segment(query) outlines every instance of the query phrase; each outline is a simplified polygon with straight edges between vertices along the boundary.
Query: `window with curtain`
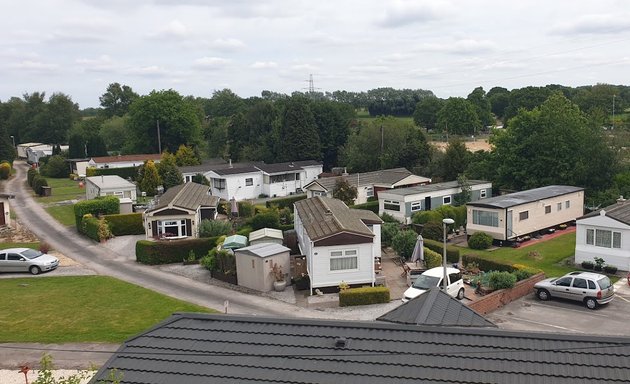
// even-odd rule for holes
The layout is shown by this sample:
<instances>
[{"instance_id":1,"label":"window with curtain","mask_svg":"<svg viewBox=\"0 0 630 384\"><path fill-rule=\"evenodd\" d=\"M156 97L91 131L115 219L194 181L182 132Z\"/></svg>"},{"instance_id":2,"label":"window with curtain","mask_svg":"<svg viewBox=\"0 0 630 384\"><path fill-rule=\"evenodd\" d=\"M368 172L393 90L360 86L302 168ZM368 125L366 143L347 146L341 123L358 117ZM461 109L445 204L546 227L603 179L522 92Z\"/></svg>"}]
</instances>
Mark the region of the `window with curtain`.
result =
<instances>
[{"instance_id":1,"label":"window with curtain","mask_svg":"<svg viewBox=\"0 0 630 384\"><path fill-rule=\"evenodd\" d=\"M586 229L586 244L591 245L608 248L614 248L621 249L621 233L608 230L596 229Z\"/></svg>"},{"instance_id":2,"label":"window with curtain","mask_svg":"<svg viewBox=\"0 0 630 384\"><path fill-rule=\"evenodd\" d=\"M340 250L338 251L331 251L330 256L330 271L354 270L358 269L358 250Z\"/></svg>"},{"instance_id":3,"label":"window with curtain","mask_svg":"<svg viewBox=\"0 0 630 384\"><path fill-rule=\"evenodd\" d=\"M498 212L493 212L477 210L473 210L473 224L486 226L497 227L499 226L498 216Z\"/></svg>"},{"instance_id":4,"label":"window with curtain","mask_svg":"<svg viewBox=\"0 0 630 384\"><path fill-rule=\"evenodd\" d=\"M384 208L385 210L396 211L400 211L400 202L387 200L384 200Z\"/></svg>"}]
</instances>

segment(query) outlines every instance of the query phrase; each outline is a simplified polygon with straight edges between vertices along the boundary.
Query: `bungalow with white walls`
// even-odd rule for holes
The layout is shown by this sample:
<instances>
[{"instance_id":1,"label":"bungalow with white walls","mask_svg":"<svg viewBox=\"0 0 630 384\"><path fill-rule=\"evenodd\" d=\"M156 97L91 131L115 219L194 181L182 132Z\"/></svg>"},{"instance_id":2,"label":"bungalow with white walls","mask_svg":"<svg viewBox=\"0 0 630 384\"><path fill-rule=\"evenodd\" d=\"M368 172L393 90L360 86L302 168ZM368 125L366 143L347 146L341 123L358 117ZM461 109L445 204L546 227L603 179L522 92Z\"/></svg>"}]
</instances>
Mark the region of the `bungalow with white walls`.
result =
<instances>
[{"instance_id":1,"label":"bungalow with white walls","mask_svg":"<svg viewBox=\"0 0 630 384\"><path fill-rule=\"evenodd\" d=\"M259 163L254 165L263 172L263 194L272 197L278 197L287 196L303 192L303 188L309 183L317 179L318 175L322 173L323 167L321 163L316 161L297 161L291 162L269 164Z\"/></svg>"},{"instance_id":2,"label":"bungalow with white walls","mask_svg":"<svg viewBox=\"0 0 630 384\"><path fill-rule=\"evenodd\" d=\"M338 199L317 196L312 198L301 200L294 203L295 211L294 227L297 235L299 248L302 254L306 256L307 270L310 278L311 292L314 288L337 286L343 281L349 284L375 284L375 258L381 257L381 226L383 222L375 213L365 210L351 209Z\"/></svg>"},{"instance_id":3,"label":"bungalow with white walls","mask_svg":"<svg viewBox=\"0 0 630 384\"><path fill-rule=\"evenodd\" d=\"M251 199L258 198L262 193L263 174L259 169L253 166L244 166L236 168L226 168L213 170L203 174L210 182L211 191L212 195L217 196L225 200L229 200L233 198L238 201L246 199Z\"/></svg>"},{"instance_id":4,"label":"bungalow with white walls","mask_svg":"<svg viewBox=\"0 0 630 384\"><path fill-rule=\"evenodd\" d=\"M379 215L386 213L406 224L410 224L413 214L420 211L425 211L435 209L443 205L450 205L454 203L457 195L462 192L461 186L456 180L442 183L422 185L406 188L401 188L382 191L379 194ZM487 181L477 180L468 180L471 194L470 201L476 201L492 197L492 183Z\"/></svg>"},{"instance_id":5,"label":"bungalow with white walls","mask_svg":"<svg viewBox=\"0 0 630 384\"><path fill-rule=\"evenodd\" d=\"M198 237L198 227L201 221L205 219L213 220L217 217L218 196L210 196L210 187L192 182L179 185L168 189L160 198L156 206L144 212L143 217L147 239Z\"/></svg>"},{"instance_id":6,"label":"bungalow with white walls","mask_svg":"<svg viewBox=\"0 0 630 384\"><path fill-rule=\"evenodd\" d=\"M134 154L132 155L104 156L102 157L92 157L88 162L88 167L99 168L116 168L137 167L143 165L145 161L150 160L154 161L154 163L158 163L161 158L161 154Z\"/></svg>"},{"instance_id":7,"label":"bungalow with white walls","mask_svg":"<svg viewBox=\"0 0 630 384\"><path fill-rule=\"evenodd\" d=\"M33 147L37 147L43 145L42 143L32 142L28 142L30 143L21 143L17 145L17 154L18 158L25 159L26 159L28 154L27 152L27 148Z\"/></svg>"},{"instance_id":8,"label":"bungalow with white walls","mask_svg":"<svg viewBox=\"0 0 630 384\"><path fill-rule=\"evenodd\" d=\"M304 189L309 197L319 196L332 197L337 182L341 180L345 180L351 185L357 188L357 197L353 204L362 204L367 202L370 197L379 197L379 192L400 188L429 184L431 182L430 178L415 175L405 168L395 168L361 173L319 178L305 185Z\"/></svg>"},{"instance_id":9,"label":"bungalow with white walls","mask_svg":"<svg viewBox=\"0 0 630 384\"><path fill-rule=\"evenodd\" d=\"M9 199L13 199L15 195L0 193L0 227L6 226L10 226L10 211L11 213Z\"/></svg>"},{"instance_id":10,"label":"bungalow with white walls","mask_svg":"<svg viewBox=\"0 0 630 384\"><path fill-rule=\"evenodd\" d=\"M94 176L85 178L86 199L90 200L100 196L106 196L111 195L116 196L121 199L129 199L134 202L137 201L137 190L136 185L116 175L105 175L101 176Z\"/></svg>"},{"instance_id":11,"label":"bungalow with white walls","mask_svg":"<svg viewBox=\"0 0 630 384\"><path fill-rule=\"evenodd\" d=\"M552 185L544 187L503 195L468 203L467 204L467 235L471 235L477 232L485 232L498 241L517 240L518 237L528 235L572 221L583 215L584 199L584 188L564 185Z\"/></svg>"},{"instance_id":12,"label":"bungalow with white walls","mask_svg":"<svg viewBox=\"0 0 630 384\"><path fill-rule=\"evenodd\" d=\"M584 261L589 261L593 262L595 257L601 257L607 265L612 265L621 270L630 271L630 202L620 199L617 203L585 215L576 220L576 232L575 263L578 264Z\"/></svg>"}]
</instances>

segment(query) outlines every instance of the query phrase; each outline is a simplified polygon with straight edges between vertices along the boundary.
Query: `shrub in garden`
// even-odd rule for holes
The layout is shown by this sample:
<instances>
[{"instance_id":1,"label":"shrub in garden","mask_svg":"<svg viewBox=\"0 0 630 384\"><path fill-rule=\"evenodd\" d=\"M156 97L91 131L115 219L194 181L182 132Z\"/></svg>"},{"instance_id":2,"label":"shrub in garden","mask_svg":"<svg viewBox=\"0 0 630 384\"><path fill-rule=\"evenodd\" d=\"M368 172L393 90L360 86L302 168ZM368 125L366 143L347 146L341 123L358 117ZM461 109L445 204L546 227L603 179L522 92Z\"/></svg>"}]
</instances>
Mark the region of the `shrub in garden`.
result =
<instances>
[{"instance_id":1,"label":"shrub in garden","mask_svg":"<svg viewBox=\"0 0 630 384\"><path fill-rule=\"evenodd\" d=\"M32 187L36 194L37 194L42 197L43 193L43 187L49 186L48 185L47 180L43 177L38 174L33 179L33 183Z\"/></svg>"},{"instance_id":2,"label":"shrub in garden","mask_svg":"<svg viewBox=\"0 0 630 384\"><path fill-rule=\"evenodd\" d=\"M264 228L276 228L276 229L280 226L279 215L277 209L271 209L266 212L260 213L254 216L249 220L249 224L250 224L253 230L256 230Z\"/></svg>"},{"instance_id":3,"label":"shrub in garden","mask_svg":"<svg viewBox=\"0 0 630 384\"><path fill-rule=\"evenodd\" d=\"M267 208L271 208L273 206L277 207L280 209L287 207L293 209L293 204L297 201L301 200L306 199L306 195L304 193L303 195L299 195L267 201L266 204Z\"/></svg>"},{"instance_id":4,"label":"shrub in garden","mask_svg":"<svg viewBox=\"0 0 630 384\"><path fill-rule=\"evenodd\" d=\"M506 289L514 287L514 286L518 278L513 274L509 272L505 271L492 271L487 274L488 276L488 284L490 288L495 290L502 289Z\"/></svg>"},{"instance_id":5,"label":"shrub in garden","mask_svg":"<svg viewBox=\"0 0 630 384\"><path fill-rule=\"evenodd\" d=\"M168 241L157 241L141 240L136 243L136 260L141 263L151 265L174 263L179 263L188 256L191 250L197 255L206 255L212 248L216 247L218 238L214 237L208 238L189 239Z\"/></svg>"},{"instance_id":6,"label":"shrub in garden","mask_svg":"<svg viewBox=\"0 0 630 384\"><path fill-rule=\"evenodd\" d=\"M11 165L9 162L3 161L4 162L0 163L0 179L3 180L4 180L8 179L11 173Z\"/></svg>"},{"instance_id":7,"label":"shrub in garden","mask_svg":"<svg viewBox=\"0 0 630 384\"><path fill-rule=\"evenodd\" d=\"M381 240L382 244L388 245L392 245L392 240L400 231L400 224L396 223L391 223L387 222L382 225L381 232Z\"/></svg>"},{"instance_id":8,"label":"shrub in garden","mask_svg":"<svg viewBox=\"0 0 630 384\"><path fill-rule=\"evenodd\" d=\"M460 249L451 245L447 245L446 251L447 255L447 261L451 263L458 263L460 258ZM443 241L438 241L429 239L425 239L424 244L425 248L428 248L436 252L441 255L443 254Z\"/></svg>"},{"instance_id":9,"label":"shrub in garden","mask_svg":"<svg viewBox=\"0 0 630 384\"><path fill-rule=\"evenodd\" d=\"M41 173L45 176L55 178L66 178L69 173L68 166L65 161L64 158L58 155L55 155L50 157L48 161L45 165L41 167Z\"/></svg>"},{"instance_id":10,"label":"shrub in garden","mask_svg":"<svg viewBox=\"0 0 630 384\"><path fill-rule=\"evenodd\" d=\"M381 215L380 214L381 219L385 222L383 223L399 223L399 221L391 215L385 212Z\"/></svg>"},{"instance_id":11,"label":"shrub in garden","mask_svg":"<svg viewBox=\"0 0 630 384\"><path fill-rule=\"evenodd\" d=\"M424 250L424 255L425 265L427 269L442 266L443 256L440 254L432 250L425 247Z\"/></svg>"},{"instance_id":12,"label":"shrub in garden","mask_svg":"<svg viewBox=\"0 0 630 384\"><path fill-rule=\"evenodd\" d=\"M595 257L594 260L595 265L594 266L594 270L597 271L602 271L605 263L605 261L603 258L599 257Z\"/></svg>"},{"instance_id":13,"label":"shrub in garden","mask_svg":"<svg viewBox=\"0 0 630 384\"><path fill-rule=\"evenodd\" d=\"M388 303L390 300L390 293L389 288L380 286L378 287L371 287L353 288L345 289L339 292L339 305L343 307L348 306L366 305L384 303Z\"/></svg>"},{"instance_id":14,"label":"shrub in garden","mask_svg":"<svg viewBox=\"0 0 630 384\"><path fill-rule=\"evenodd\" d=\"M616 274L616 273L618 269L616 266L608 265L604 265L603 269L605 273L610 274Z\"/></svg>"},{"instance_id":15,"label":"shrub in garden","mask_svg":"<svg viewBox=\"0 0 630 384\"><path fill-rule=\"evenodd\" d=\"M119 214L120 210L119 199L114 196L105 196L90 200L86 200L78 202L74 205L75 220L77 228L81 228L81 221L84 215L89 214L95 216L113 214Z\"/></svg>"},{"instance_id":16,"label":"shrub in garden","mask_svg":"<svg viewBox=\"0 0 630 384\"><path fill-rule=\"evenodd\" d=\"M425 224L422 231L422 235L424 238L439 241L443 241L443 225L441 221L439 222L429 222Z\"/></svg>"},{"instance_id":17,"label":"shrub in garden","mask_svg":"<svg viewBox=\"0 0 630 384\"><path fill-rule=\"evenodd\" d=\"M100 221L95 217L89 214L86 214L81 221L79 231L86 236L95 241L100 241L99 233L99 229Z\"/></svg>"},{"instance_id":18,"label":"shrub in garden","mask_svg":"<svg viewBox=\"0 0 630 384\"><path fill-rule=\"evenodd\" d=\"M516 281L521 281L526 279L534 275L535 274L530 271L525 269L518 269L512 272L512 274L516 277Z\"/></svg>"},{"instance_id":19,"label":"shrub in garden","mask_svg":"<svg viewBox=\"0 0 630 384\"><path fill-rule=\"evenodd\" d=\"M511 265L497 262L483 258L473 254L466 254L462 256L463 264L468 265L473 262L477 264L480 270L485 271L492 271L490 270L513 272L516 268Z\"/></svg>"},{"instance_id":20,"label":"shrub in garden","mask_svg":"<svg viewBox=\"0 0 630 384\"><path fill-rule=\"evenodd\" d=\"M213 237L230 234L232 230L232 225L229 221L219 220L211 220L205 219L200 222L199 228L199 237L205 238L206 237Z\"/></svg>"},{"instance_id":21,"label":"shrub in garden","mask_svg":"<svg viewBox=\"0 0 630 384\"><path fill-rule=\"evenodd\" d=\"M33 185L33 180L36 175L39 175L38 171L32 168L28 168L30 169L27 172L27 179L28 185L32 187Z\"/></svg>"},{"instance_id":22,"label":"shrub in garden","mask_svg":"<svg viewBox=\"0 0 630 384\"><path fill-rule=\"evenodd\" d=\"M123 214L105 215L104 217L108 224L113 235L116 236L133 235L144 234L145 230L143 224L142 213L131 213L127 214Z\"/></svg>"},{"instance_id":23,"label":"shrub in garden","mask_svg":"<svg viewBox=\"0 0 630 384\"><path fill-rule=\"evenodd\" d=\"M416 240L418 235L413 231L409 230L405 230L400 232L393 237L392 242L392 247L399 255L405 259L409 259L413 252L415 246Z\"/></svg>"},{"instance_id":24,"label":"shrub in garden","mask_svg":"<svg viewBox=\"0 0 630 384\"><path fill-rule=\"evenodd\" d=\"M469 248L474 249L482 250L483 249L488 249L492 245L493 239L491 236L484 232L477 232L470 236L468 240L468 244Z\"/></svg>"},{"instance_id":25,"label":"shrub in garden","mask_svg":"<svg viewBox=\"0 0 630 384\"><path fill-rule=\"evenodd\" d=\"M585 269L591 270L593 269L595 265L594 262L590 261L582 261L581 266Z\"/></svg>"},{"instance_id":26,"label":"shrub in garden","mask_svg":"<svg viewBox=\"0 0 630 384\"><path fill-rule=\"evenodd\" d=\"M353 205L350 209L355 209L368 210L373 212L378 215L379 208L379 204L378 201L371 201L366 203Z\"/></svg>"},{"instance_id":27,"label":"shrub in garden","mask_svg":"<svg viewBox=\"0 0 630 384\"><path fill-rule=\"evenodd\" d=\"M421 211L413 214L412 219L413 224L425 224L431 222L435 222L441 225L443 217L439 212L431 210L427 211Z\"/></svg>"}]
</instances>

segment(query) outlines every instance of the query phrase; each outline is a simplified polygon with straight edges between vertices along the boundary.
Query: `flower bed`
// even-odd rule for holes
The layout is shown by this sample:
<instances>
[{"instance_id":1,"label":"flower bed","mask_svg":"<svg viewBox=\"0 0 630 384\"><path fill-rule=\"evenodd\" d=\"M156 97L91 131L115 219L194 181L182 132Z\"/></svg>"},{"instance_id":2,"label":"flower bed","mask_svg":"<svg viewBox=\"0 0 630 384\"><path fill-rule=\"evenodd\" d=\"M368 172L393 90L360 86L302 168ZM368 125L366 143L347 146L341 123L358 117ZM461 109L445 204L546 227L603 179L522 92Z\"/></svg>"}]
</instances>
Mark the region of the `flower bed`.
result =
<instances>
[{"instance_id":1,"label":"flower bed","mask_svg":"<svg viewBox=\"0 0 630 384\"><path fill-rule=\"evenodd\" d=\"M470 308L481 314L486 314L530 293L533 291L533 286L539 281L543 280L546 276L541 272L527 279L517 282L513 288L497 290L490 293L480 298L469 305Z\"/></svg>"}]
</instances>

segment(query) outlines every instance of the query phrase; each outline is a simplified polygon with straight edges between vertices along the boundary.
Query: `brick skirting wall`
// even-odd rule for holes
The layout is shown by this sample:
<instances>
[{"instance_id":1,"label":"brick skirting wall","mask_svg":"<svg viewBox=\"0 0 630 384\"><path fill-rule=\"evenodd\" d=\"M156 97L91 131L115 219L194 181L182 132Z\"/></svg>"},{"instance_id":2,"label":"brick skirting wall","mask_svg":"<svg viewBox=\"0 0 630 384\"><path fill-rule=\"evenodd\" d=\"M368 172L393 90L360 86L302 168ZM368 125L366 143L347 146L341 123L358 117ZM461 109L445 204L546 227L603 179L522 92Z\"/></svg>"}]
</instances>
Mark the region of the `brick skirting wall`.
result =
<instances>
[{"instance_id":1,"label":"brick skirting wall","mask_svg":"<svg viewBox=\"0 0 630 384\"><path fill-rule=\"evenodd\" d=\"M503 306L521 297L533 292L533 288L536 283L544 279L545 275L542 272L527 279L517 282L513 288L509 289L504 289L495 291L488 294L468 305L472 309L481 314L486 314Z\"/></svg>"}]
</instances>

